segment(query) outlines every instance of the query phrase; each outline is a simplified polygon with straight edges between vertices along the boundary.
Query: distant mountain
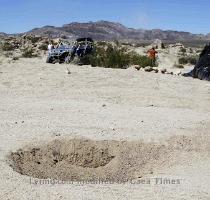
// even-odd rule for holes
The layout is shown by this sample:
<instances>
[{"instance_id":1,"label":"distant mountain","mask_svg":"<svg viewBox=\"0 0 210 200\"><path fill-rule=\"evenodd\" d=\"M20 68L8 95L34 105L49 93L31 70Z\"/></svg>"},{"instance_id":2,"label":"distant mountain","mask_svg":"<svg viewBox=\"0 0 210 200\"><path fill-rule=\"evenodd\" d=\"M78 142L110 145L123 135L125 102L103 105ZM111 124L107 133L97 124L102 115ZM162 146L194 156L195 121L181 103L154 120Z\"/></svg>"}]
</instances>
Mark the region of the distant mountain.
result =
<instances>
[{"instance_id":1,"label":"distant mountain","mask_svg":"<svg viewBox=\"0 0 210 200\"><path fill-rule=\"evenodd\" d=\"M187 41L202 40L206 40L210 39L210 34L206 35L200 34L193 34L188 32L184 32L167 30L165 31L158 29L147 30L139 29L128 28L123 25L119 23L110 22L106 21L100 21L96 22L81 23L73 22L75 23L66 24L61 27L47 26L40 28L35 28L25 34L35 34L55 38L59 37L64 38L88 37L91 37L96 40L121 40L150 41L156 39L160 39L164 41L168 41L172 42L177 41Z\"/></svg>"},{"instance_id":2,"label":"distant mountain","mask_svg":"<svg viewBox=\"0 0 210 200\"><path fill-rule=\"evenodd\" d=\"M0 32L0 36L7 36L7 34L3 32Z\"/></svg>"}]
</instances>

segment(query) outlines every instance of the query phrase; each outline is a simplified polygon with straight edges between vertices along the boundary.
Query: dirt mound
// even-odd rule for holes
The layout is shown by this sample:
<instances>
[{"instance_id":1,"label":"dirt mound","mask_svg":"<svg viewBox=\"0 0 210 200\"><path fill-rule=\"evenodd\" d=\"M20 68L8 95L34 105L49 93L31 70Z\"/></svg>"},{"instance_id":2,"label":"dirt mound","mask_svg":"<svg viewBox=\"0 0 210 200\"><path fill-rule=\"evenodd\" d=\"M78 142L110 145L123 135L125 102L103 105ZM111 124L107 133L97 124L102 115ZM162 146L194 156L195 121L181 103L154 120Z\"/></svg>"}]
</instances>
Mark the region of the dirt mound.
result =
<instances>
[{"instance_id":1,"label":"dirt mound","mask_svg":"<svg viewBox=\"0 0 210 200\"><path fill-rule=\"evenodd\" d=\"M142 176L143 174L150 173L151 167L152 165L156 164L160 157L166 153L165 147L156 145L130 142L106 141L96 141L81 139L76 139L72 140L55 140L46 145L35 147L28 147L23 149L19 149L18 151L11 153L10 158L12 161L12 166L14 170L22 174L38 178L54 178L60 180L73 180L77 181L86 180L103 180L122 181Z\"/></svg>"},{"instance_id":2,"label":"dirt mound","mask_svg":"<svg viewBox=\"0 0 210 200\"><path fill-rule=\"evenodd\" d=\"M125 181L141 177L146 174L151 174L155 170L171 161L173 157L173 153L179 151L189 151L193 150L200 151L202 142L197 142L194 144L192 138L181 137L179 138L173 138L168 141L166 145L159 145L151 143L120 141L95 141L82 139L64 140L55 140L45 145L26 147L10 154L9 158L12 162L11 166L13 169L21 174L43 179L46 178L51 178L59 180L86 181L94 181L98 180L103 181L112 181L114 182Z\"/></svg>"}]
</instances>

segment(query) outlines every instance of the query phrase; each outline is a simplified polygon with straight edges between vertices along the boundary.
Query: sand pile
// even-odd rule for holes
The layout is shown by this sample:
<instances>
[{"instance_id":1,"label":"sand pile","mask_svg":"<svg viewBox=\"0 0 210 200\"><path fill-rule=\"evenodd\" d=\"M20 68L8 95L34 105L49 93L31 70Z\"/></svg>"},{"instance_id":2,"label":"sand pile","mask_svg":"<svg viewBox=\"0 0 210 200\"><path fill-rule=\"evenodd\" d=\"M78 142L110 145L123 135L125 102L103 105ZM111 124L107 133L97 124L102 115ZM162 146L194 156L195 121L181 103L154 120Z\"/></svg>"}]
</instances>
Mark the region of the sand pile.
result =
<instances>
[{"instance_id":1,"label":"sand pile","mask_svg":"<svg viewBox=\"0 0 210 200\"><path fill-rule=\"evenodd\" d=\"M96 141L81 139L75 139L73 140L55 140L46 145L35 147L31 147L20 149L17 152L11 153L10 157L13 162L12 166L14 170L22 174L38 178L54 178L60 180L73 180L77 181L86 180L90 181L95 180L125 181L129 179L140 177L144 174L148 174L152 166L157 165L161 157L163 157L166 152L165 146L154 145L150 144L145 145L145 144L138 142Z\"/></svg>"},{"instance_id":2,"label":"sand pile","mask_svg":"<svg viewBox=\"0 0 210 200\"><path fill-rule=\"evenodd\" d=\"M47 178L51 178L59 180L84 181L115 181L113 182L125 181L140 178L146 174L150 174L164 164L165 166L169 162L169 158L172 159L172 155L177 151L185 151L198 150L201 148L200 143L195 143L191 138L183 137L185 138L178 137L180 138L171 138L166 145L159 145L151 143L120 141L96 141L83 139L61 140L54 140L46 145L26 147L10 154L10 158L12 162L11 166L12 166L14 170L22 174L42 179Z\"/></svg>"}]
</instances>

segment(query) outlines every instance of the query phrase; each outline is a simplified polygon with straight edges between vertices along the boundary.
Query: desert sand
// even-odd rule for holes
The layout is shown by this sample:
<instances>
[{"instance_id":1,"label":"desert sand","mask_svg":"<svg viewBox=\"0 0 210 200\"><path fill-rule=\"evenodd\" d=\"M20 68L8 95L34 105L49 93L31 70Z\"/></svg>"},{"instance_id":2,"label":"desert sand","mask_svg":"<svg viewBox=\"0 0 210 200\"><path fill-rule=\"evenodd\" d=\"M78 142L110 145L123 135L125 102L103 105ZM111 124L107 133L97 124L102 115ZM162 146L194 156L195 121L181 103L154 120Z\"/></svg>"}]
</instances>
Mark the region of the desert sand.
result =
<instances>
[{"instance_id":1,"label":"desert sand","mask_svg":"<svg viewBox=\"0 0 210 200\"><path fill-rule=\"evenodd\" d=\"M167 74L151 73L136 70L132 67L127 69L109 69L86 66L67 65L71 73L67 73L66 65L46 64L44 58L26 59L22 58L14 62L0 64L0 171L0 200L28 200L47 199L51 200L104 199L137 199L153 200L158 199L165 199L206 200L210 199L210 153L210 86L209 82ZM86 180L96 180L98 176L102 179L109 178L107 183L90 183ZM59 184L54 184L50 181L44 184L38 178L66 181ZM71 161L67 156L62 160L60 156L69 153L73 156ZM117 183L124 177L133 181ZM73 153L71 144L78 144ZM56 159L51 162L53 154ZM87 162L89 156L93 158ZM75 159L75 150L77 155Z\"/></svg>"}]
</instances>

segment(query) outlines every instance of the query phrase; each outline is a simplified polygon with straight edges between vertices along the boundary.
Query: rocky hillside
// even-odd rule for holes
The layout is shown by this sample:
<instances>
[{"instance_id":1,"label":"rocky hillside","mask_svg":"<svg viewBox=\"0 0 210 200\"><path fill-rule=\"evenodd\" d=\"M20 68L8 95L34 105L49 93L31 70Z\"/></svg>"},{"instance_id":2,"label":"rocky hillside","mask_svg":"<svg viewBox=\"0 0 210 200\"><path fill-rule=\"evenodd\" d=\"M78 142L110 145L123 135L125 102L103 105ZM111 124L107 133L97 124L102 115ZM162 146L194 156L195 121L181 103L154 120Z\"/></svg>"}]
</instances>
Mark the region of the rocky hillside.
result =
<instances>
[{"instance_id":1,"label":"rocky hillside","mask_svg":"<svg viewBox=\"0 0 210 200\"><path fill-rule=\"evenodd\" d=\"M38 35L56 38L59 37L64 38L87 37L91 37L96 40L134 40L147 41L151 41L155 39L160 39L164 41L168 41L172 42L179 41L186 41L206 40L210 39L210 35L194 34L187 32L171 31L169 30L165 31L158 29L148 30L128 28L123 25L119 23L110 22L106 21L97 21L99 22L78 23L74 23L66 24L61 27L47 26L40 28L36 28L26 33L38 34Z\"/></svg>"},{"instance_id":2,"label":"rocky hillside","mask_svg":"<svg viewBox=\"0 0 210 200\"><path fill-rule=\"evenodd\" d=\"M47 45L49 44L49 39L45 37L38 36L32 35L27 35L25 34L20 37L18 36L14 37L0 36L0 56L3 56L8 58L12 58L12 60L17 60L21 57L25 57L30 58L40 56L44 53L45 53L47 49Z\"/></svg>"}]
</instances>

